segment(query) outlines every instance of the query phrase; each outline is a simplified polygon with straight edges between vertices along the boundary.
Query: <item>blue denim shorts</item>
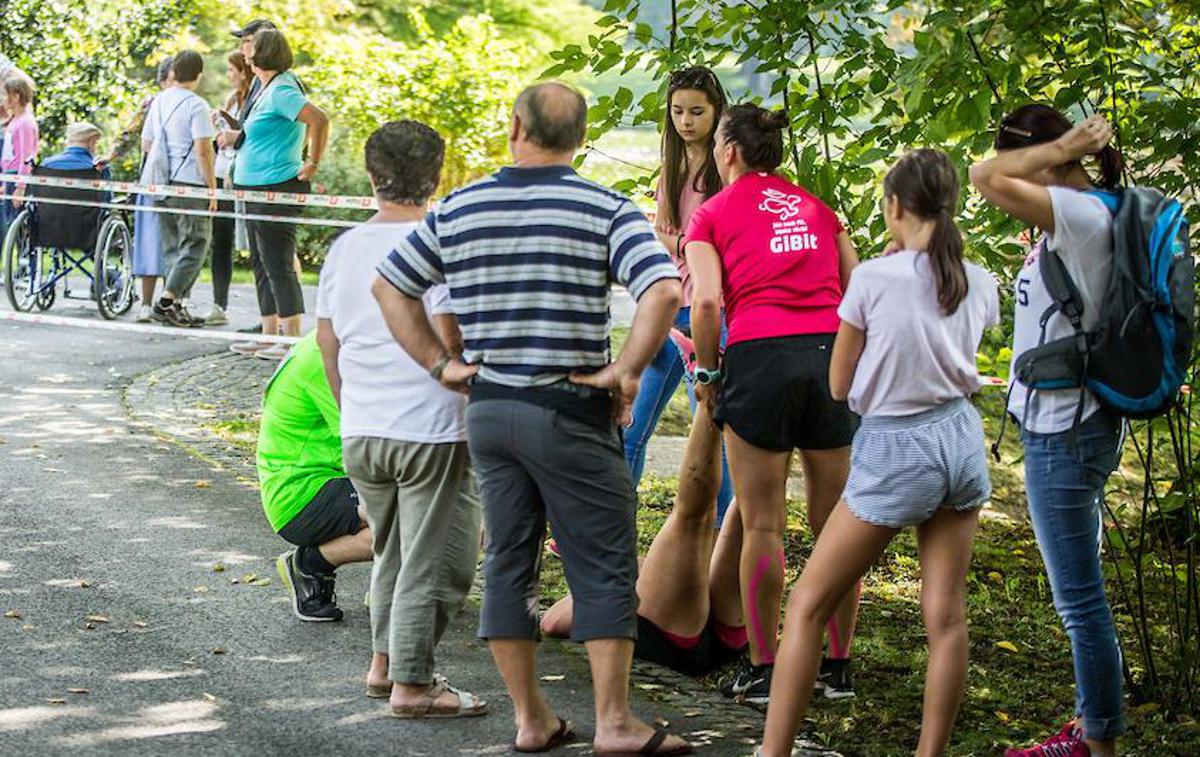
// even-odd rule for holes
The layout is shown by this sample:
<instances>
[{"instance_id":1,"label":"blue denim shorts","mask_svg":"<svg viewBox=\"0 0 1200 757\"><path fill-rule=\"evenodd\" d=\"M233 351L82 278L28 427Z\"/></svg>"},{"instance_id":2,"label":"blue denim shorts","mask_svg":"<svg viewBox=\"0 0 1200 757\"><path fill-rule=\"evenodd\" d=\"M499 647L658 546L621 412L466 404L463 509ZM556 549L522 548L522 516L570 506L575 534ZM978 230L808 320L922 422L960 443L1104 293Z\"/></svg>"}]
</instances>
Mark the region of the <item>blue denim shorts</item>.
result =
<instances>
[{"instance_id":1,"label":"blue denim shorts","mask_svg":"<svg viewBox=\"0 0 1200 757\"><path fill-rule=\"evenodd\" d=\"M851 469L844 496L850 511L859 519L870 524L892 528L923 524L944 507L966 510L981 507L992 495L982 423L978 413L968 400L960 398L923 412L906 416L865 416L852 444Z\"/></svg>"}]
</instances>

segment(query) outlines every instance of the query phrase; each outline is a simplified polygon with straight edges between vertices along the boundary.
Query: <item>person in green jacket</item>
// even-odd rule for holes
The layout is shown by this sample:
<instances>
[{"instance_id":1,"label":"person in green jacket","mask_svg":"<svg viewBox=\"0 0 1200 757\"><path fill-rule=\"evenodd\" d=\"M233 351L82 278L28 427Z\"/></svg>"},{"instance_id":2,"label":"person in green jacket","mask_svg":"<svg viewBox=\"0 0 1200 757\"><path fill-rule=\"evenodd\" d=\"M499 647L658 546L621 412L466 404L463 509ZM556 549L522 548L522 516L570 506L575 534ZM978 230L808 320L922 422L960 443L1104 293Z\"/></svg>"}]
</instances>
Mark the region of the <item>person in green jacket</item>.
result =
<instances>
[{"instance_id":1,"label":"person in green jacket","mask_svg":"<svg viewBox=\"0 0 1200 757\"><path fill-rule=\"evenodd\" d=\"M325 374L314 331L294 346L265 388L256 459L263 508L273 530L296 547L280 555L276 562L279 574L291 597L294 614L303 621L341 621L343 614L334 596L335 569L342 564L372 561L372 535L352 484L343 470L338 407Z\"/></svg>"}]
</instances>

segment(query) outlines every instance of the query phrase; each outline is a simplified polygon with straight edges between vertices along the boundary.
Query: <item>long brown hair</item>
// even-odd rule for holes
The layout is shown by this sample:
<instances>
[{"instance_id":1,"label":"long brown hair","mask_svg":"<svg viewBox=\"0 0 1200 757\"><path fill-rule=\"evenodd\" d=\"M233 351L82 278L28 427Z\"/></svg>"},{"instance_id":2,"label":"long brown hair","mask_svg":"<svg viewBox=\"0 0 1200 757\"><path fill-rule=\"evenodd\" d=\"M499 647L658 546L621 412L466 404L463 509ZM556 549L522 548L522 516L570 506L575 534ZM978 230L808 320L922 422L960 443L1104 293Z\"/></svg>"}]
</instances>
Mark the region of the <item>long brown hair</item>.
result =
<instances>
[{"instance_id":1,"label":"long brown hair","mask_svg":"<svg viewBox=\"0 0 1200 757\"><path fill-rule=\"evenodd\" d=\"M252 71L243 54L240 50L234 50L227 55L227 62L236 68L242 75L242 84L238 86L234 93L238 107L241 107L246 101L254 76Z\"/></svg>"},{"instance_id":2,"label":"long brown hair","mask_svg":"<svg viewBox=\"0 0 1200 757\"><path fill-rule=\"evenodd\" d=\"M1074 126L1069 118L1054 108L1045 104L1031 103L1018 108L1002 121L994 141L995 150L1003 150L1025 148L1054 141L1068 132ZM1123 170L1123 156L1114 146L1108 145L1095 155L1100 173L1099 181L1092 180L1094 185L1104 189L1114 189L1119 185Z\"/></svg>"},{"instance_id":3,"label":"long brown hair","mask_svg":"<svg viewBox=\"0 0 1200 757\"><path fill-rule=\"evenodd\" d=\"M968 282L963 261L963 238L953 219L958 202L960 187L957 171L947 155L934 149L918 149L903 156L887 174L884 181L884 198L895 198L905 210L923 219L934 221L935 227L926 252L930 260L936 286L939 306L945 315L953 315L968 294Z\"/></svg>"},{"instance_id":4,"label":"long brown hair","mask_svg":"<svg viewBox=\"0 0 1200 757\"><path fill-rule=\"evenodd\" d=\"M694 90L703 92L714 109L713 128L706 140L704 161L693 181L693 189L709 199L724 187L712 155L717 127L727 102L724 91L714 72L706 66L696 66L673 72L670 76L667 94L662 143L662 181L667 219L674 228L682 227L680 212L680 199L685 182L691 171L688 161L684 141L676 129L671 114L671 103L675 93L681 90Z\"/></svg>"}]
</instances>

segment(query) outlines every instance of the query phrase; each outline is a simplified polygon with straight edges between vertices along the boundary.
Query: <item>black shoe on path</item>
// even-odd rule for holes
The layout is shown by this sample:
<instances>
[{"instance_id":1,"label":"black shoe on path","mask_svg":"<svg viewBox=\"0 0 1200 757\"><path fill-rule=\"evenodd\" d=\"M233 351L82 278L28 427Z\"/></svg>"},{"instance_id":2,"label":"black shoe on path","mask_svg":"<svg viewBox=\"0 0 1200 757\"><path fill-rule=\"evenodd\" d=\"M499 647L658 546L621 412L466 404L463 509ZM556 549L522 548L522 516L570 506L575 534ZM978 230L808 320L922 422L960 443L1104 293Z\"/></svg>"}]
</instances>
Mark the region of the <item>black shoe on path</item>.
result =
<instances>
[{"instance_id":1,"label":"black shoe on path","mask_svg":"<svg viewBox=\"0 0 1200 757\"><path fill-rule=\"evenodd\" d=\"M336 596L334 590L335 580L333 575L320 576L304 573L296 563L296 550L290 550L277 557L276 565L279 575L292 600L292 608L294 613L300 620L308 622L335 622L343 619L343 611L336 605Z\"/></svg>"},{"instance_id":2,"label":"black shoe on path","mask_svg":"<svg viewBox=\"0 0 1200 757\"><path fill-rule=\"evenodd\" d=\"M722 695L742 703L761 706L766 706L769 702L773 665L753 665L748 658L744 658L737 671L721 679L717 684Z\"/></svg>"}]
</instances>

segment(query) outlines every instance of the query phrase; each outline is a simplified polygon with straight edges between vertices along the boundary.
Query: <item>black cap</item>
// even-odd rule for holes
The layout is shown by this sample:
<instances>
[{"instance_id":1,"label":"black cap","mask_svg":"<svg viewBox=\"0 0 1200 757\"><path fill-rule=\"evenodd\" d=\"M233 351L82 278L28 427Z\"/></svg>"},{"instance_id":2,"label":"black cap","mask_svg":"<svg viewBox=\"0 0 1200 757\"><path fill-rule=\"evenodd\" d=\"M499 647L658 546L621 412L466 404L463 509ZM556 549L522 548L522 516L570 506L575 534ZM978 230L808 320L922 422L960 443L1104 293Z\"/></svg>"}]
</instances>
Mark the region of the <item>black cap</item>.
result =
<instances>
[{"instance_id":1,"label":"black cap","mask_svg":"<svg viewBox=\"0 0 1200 757\"><path fill-rule=\"evenodd\" d=\"M240 38L244 37L248 35L252 35L263 29L277 29L277 26L271 21L264 19L257 19L250 22L241 29L231 32L233 36Z\"/></svg>"}]
</instances>

